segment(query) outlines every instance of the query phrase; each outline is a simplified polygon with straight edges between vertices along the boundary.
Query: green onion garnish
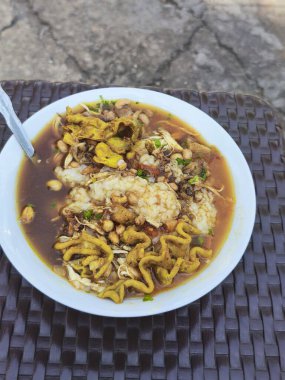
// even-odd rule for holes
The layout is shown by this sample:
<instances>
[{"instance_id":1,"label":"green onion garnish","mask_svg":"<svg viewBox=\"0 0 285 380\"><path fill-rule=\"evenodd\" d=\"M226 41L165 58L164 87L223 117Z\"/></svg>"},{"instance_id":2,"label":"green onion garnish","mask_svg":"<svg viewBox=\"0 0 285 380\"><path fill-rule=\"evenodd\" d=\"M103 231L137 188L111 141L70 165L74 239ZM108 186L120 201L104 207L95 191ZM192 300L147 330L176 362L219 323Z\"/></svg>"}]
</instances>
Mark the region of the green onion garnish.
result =
<instances>
[{"instance_id":1,"label":"green onion garnish","mask_svg":"<svg viewBox=\"0 0 285 380\"><path fill-rule=\"evenodd\" d=\"M136 175L144 179L145 179L149 176L148 175L147 171L146 171L142 169L138 169Z\"/></svg>"},{"instance_id":2,"label":"green onion garnish","mask_svg":"<svg viewBox=\"0 0 285 380\"><path fill-rule=\"evenodd\" d=\"M146 294L143 299L143 302L149 301L153 301L154 300L152 296L148 294Z\"/></svg>"},{"instance_id":3,"label":"green onion garnish","mask_svg":"<svg viewBox=\"0 0 285 380\"><path fill-rule=\"evenodd\" d=\"M188 159L176 158L176 160L179 166L180 165L185 166L189 164L191 161L191 159Z\"/></svg>"},{"instance_id":4,"label":"green onion garnish","mask_svg":"<svg viewBox=\"0 0 285 380\"><path fill-rule=\"evenodd\" d=\"M160 148L162 144L161 145L161 140L157 139L155 139L154 142L156 148Z\"/></svg>"},{"instance_id":5,"label":"green onion garnish","mask_svg":"<svg viewBox=\"0 0 285 380\"><path fill-rule=\"evenodd\" d=\"M94 214L92 210L86 210L84 211L83 212L83 218L89 221L91 220Z\"/></svg>"},{"instance_id":6,"label":"green onion garnish","mask_svg":"<svg viewBox=\"0 0 285 380\"><path fill-rule=\"evenodd\" d=\"M207 171L203 166L200 173L200 177L204 182L207 178Z\"/></svg>"},{"instance_id":7,"label":"green onion garnish","mask_svg":"<svg viewBox=\"0 0 285 380\"><path fill-rule=\"evenodd\" d=\"M194 177L188 180L188 183L191 185L197 184L200 180L200 177L197 175L194 176Z\"/></svg>"},{"instance_id":8,"label":"green onion garnish","mask_svg":"<svg viewBox=\"0 0 285 380\"><path fill-rule=\"evenodd\" d=\"M208 231L208 235L214 236L214 233L212 228L211 227Z\"/></svg>"}]
</instances>

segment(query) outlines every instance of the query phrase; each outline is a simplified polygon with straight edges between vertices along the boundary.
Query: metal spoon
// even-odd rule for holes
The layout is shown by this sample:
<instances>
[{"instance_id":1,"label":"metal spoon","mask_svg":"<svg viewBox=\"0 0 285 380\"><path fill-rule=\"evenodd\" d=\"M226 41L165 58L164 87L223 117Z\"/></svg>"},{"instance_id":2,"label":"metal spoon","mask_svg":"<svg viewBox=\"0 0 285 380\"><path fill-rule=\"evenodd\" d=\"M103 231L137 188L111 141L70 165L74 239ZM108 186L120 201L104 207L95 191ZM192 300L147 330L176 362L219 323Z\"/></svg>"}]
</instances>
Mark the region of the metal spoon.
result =
<instances>
[{"instance_id":1,"label":"metal spoon","mask_svg":"<svg viewBox=\"0 0 285 380\"><path fill-rule=\"evenodd\" d=\"M31 143L21 122L14 111L12 103L9 97L3 89L0 83L0 112L5 119L7 125L12 132L25 153L29 158L32 158L35 152L32 144Z\"/></svg>"}]
</instances>

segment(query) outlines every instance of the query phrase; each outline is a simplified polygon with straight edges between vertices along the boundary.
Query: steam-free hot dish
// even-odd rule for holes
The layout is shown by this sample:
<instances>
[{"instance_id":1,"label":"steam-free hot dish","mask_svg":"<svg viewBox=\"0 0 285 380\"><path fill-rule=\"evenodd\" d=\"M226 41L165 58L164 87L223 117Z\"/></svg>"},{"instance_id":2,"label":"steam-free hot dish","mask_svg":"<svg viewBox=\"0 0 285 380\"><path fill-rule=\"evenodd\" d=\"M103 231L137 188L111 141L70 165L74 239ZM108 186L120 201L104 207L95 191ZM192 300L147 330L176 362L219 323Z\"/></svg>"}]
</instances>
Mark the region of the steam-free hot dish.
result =
<instances>
[{"instance_id":1,"label":"steam-free hot dish","mask_svg":"<svg viewBox=\"0 0 285 380\"><path fill-rule=\"evenodd\" d=\"M24 159L19 174L17 199L19 208L19 219L28 240L35 250L56 273L66 278L74 287L120 303L127 297L140 296L147 302L157 292L174 286L198 273L211 261L222 245L230 228L234 206L234 195L230 174L225 160L216 148L208 145L198 133L175 116L160 109L126 99L111 101L102 98L97 102L80 105L72 109L68 106L65 114L56 115L35 142L37 158L34 162Z\"/></svg>"}]
</instances>

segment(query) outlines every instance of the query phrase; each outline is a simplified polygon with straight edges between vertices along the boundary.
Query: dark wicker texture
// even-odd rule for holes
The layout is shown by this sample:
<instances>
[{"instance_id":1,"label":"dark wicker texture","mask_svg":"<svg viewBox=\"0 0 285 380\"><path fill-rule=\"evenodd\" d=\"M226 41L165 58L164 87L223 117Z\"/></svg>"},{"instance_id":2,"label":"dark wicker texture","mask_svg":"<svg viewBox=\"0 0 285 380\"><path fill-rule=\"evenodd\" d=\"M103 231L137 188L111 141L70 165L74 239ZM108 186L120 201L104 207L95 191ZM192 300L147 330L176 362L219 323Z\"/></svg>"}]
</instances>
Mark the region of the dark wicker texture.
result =
<instances>
[{"instance_id":1,"label":"dark wicker texture","mask_svg":"<svg viewBox=\"0 0 285 380\"><path fill-rule=\"evenodd\" d=\"M186 379L272 379L285 378L285 321L284 317L285 273L284 233L285 225L285 183L284 160L282 156L282 142L278 131L279 123L274 110L262 100L246 95L234 95L223 93L199 93L194 91L160 90L184 100L203 110L215 119L225 128L238 144L246 158L252 171L256 186L258 208L253 235L244 257L225 281L210 293L186 307L160 315L151 317L127 319L103 318L82 313L56 303L29 285L10 264L2 252L0 262L0 300L1 322L0 345L0 378L13 379L117 379ZM64 84L41 82L4 82L3 86L12 99L13 104L22 121L44 106L58 99L74 93L96 87L73 83ZM1 118L0 133L0 149L10 135Z\"/></svg>"}]
</instances>

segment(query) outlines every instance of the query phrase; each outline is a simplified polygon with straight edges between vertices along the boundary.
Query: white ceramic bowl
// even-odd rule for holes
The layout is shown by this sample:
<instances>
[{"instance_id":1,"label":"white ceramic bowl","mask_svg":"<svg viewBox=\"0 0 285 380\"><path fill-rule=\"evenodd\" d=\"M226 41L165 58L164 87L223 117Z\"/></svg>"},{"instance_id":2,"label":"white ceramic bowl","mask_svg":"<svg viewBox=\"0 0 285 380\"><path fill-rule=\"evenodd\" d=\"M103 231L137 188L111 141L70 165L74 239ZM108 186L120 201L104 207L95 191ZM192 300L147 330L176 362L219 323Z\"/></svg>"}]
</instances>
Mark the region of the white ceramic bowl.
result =
<instances>
[{"instance_id":1,"label":"white ceramic bowl","mask_svg":"<svg viewBox=\"0 0 285 380\"><path fill-rule=\"evenodd\" d=\"M24 155L14 137L11 137L1 152L0 159L0 242L8 258L18 271L35 287L53 299L72 308L97 315L119 317L131 317L151 315L168 311L188 304L203 296L217 286L235 267L241 258L248 244L252 231L255 218L256 201L253 180L247 164L239 148L225 130L206 114L185 102L164 94L147 90L131 88L107 88L82 92L57 101L44 108L25 121L24 126L29 136L32 140L55 114L64 112L67 105L74 106L82 102L89 102L99 100L100 95L107 99L127 98L144 103L153 105L164 109L188 123L200 133L209 144L216 146L226 158L233 177L236 200L233 223L229 235L220 252L206 269L189 281L169 291L156 295L153 302L143 302L141 298L129 299L118 305L109 300L102 300L93 295L74 289L68 282L52 272L39 258L29 246L17 221L16 206L16 180L20 163Z\"/></svg>"}]
</instances>

